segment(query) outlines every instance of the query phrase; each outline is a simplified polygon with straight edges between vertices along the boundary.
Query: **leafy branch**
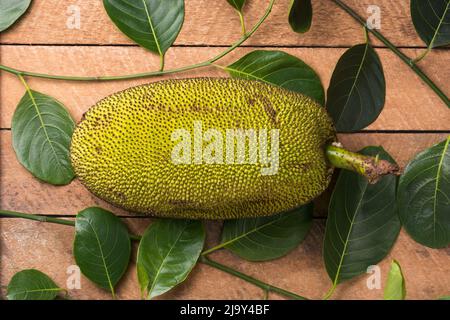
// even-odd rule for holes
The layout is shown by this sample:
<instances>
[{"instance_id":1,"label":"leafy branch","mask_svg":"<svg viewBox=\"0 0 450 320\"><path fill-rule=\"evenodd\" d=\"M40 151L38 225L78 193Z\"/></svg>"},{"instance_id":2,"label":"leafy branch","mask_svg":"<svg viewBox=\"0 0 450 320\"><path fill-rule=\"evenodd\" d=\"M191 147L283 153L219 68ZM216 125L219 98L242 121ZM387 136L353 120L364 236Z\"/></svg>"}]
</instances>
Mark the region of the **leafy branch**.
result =
<instances>
[{"instance_id":1,"label":"leafy branch","mask_svg":"<svg viewBox=\"0 0 450 320\"><path fill-rule=\"evenodd\" d=\"M306 300L307 298L298 295L292 292L276 287L246 274L212 260L206 256L216 250L207 250L203 251L199 262L232 275L252 284L262 289L266 292L273 292L289 298L300 300ZM51 216L32 214L4 210L0 210L0 216L15 218L19 218L36 221L47 223L51 223L74 227L76 226L76 222L77 221L51 217ZM141 241L142 237L139 235L129 234L129 238L134 241Z\"/></svg>"},{"instance_id":2,"label":"leafy branch","mask_svg":"<svg viewBox=\"0 0 450 320\"><path fill-rule=\"evenodd\" d=\"M334 3L346 12L358 22L363 26L365 26L368 30L372 34L383 43L395 54L406 64L428 85L439 97L446 105L446 106L450 108L450 101L446 94L424 73L417 65L414 60L409 57L402 52L391 42L379 32L375 29L368 27L366 21L360 16L350 7L340 0L332 0Z\"/></svg>"},{"instance_id":3,"label":"leafy branch","mask_svg":"<svg viewBox=\"0 0 450 320\"><path fill-rule=\"evenodd\" d=\"M205 67L214 66L214 63L221 59L233 51L241 45L256 32L269 15L271 13L275 0L270 0L269 4L264 14L252 28L250 31L242 35L242 37L228 48L214 57L202 62L178 68L140 73L116 76L77 76L53 75L42 73L31 72L10 67L4 65L0 65L0 70L17 75L48 79L56 80L77 81L112 81L145 78L171 74L178 73Z\"/></svg>"}]
</instances>

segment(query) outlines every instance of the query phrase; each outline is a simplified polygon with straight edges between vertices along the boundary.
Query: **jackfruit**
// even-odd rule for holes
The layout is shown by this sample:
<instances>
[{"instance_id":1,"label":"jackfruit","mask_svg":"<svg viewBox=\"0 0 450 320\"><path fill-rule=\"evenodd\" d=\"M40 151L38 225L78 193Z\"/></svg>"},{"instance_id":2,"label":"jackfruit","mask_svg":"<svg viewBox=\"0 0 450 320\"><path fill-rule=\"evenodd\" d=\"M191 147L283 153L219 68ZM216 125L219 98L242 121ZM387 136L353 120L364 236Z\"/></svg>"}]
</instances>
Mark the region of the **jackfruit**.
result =
<instances>
[{"instance_id":1,"label":"jackfruit","mask_svg":"<svg viewBox=\"0 0 450 320\"><path fill-rule=\"evenodd\" d=\"M116 93L100 101L86 112L73 134L71 146L71 161L76 174L80 180L92 193L112 204L134 212L161 217L219 219L265 216L289 210L309 202L325 190L329 184L333 169L326 157L325 147L336 141L336 133L332 122L324 108L308 97L276 86L257 81L222 78L199 78L195 79L167 80L135 87Z\"/></svg>"}]
</instances>

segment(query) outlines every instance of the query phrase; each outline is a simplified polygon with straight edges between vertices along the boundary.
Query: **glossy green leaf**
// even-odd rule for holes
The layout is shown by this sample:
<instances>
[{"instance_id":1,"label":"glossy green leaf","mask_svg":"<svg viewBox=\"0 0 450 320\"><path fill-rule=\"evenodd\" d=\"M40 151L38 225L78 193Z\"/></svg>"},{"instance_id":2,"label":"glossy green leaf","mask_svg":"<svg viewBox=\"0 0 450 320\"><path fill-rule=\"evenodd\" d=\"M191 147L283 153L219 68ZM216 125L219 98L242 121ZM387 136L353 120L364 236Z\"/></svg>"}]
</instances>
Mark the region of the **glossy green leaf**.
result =
<instances>
[{"instance_id":1,"label":"glossy green leaf","mask_svg":"<svg viewBox=\"0 0 450 320\"><path fill-rule=\"evenodd\" d=\"M159 220L151 224L143 235L139 245L137 257L137 272L139 282L143 296L146 291L149 300L168 291L185 280L196 263L204 246L205 236L205 232L201 221L195 220L166 219Z\"/></svg>"},{"instance_id":2,"label":"glossy green leaf","mask_svg":"<svg viewBox=\"0 0 450 320\"><path fill-rule=\"evenodd\" d=\"M328 217L326 227L323 253L326 269L334 284L338 284L344 281L366 272L368 267L376 264L384 258L390 250L400 232L400 223L395 206L396 188L396 176L386 176L382 178L375 184L369 184L367 179L353 172L342 170L339 175L337 182L330 201ZM393 162L392 158L380 147L368 147L360 151L364 154L374 156L378 155L382 159Z\"/></svg>"},{"instance_id":3,"label":"glossy green leaf","mask_svg":"<svg viewBox=\"0 0 450 320\"><path fill-rule=\"evenodd\" d=\"M251 218L231 220L224 221L221 244L226 244L225 247L239 256L244 259L252 261L265 261L275 259L285 255L298 246L304 239L311 227L312 223L313 205L309 204L285 213L267 217Z\"/></svg>"},{"instance_id":4,"label":"glossy green leaf","mask_svg":"<svg viewBox=\"0 0 450 320\"><path fill-rule=\"evenodd\" d=\"M227 2L237 10L241 12L244 5L246 1L247 0L227 0Z\"/></svg>"},{"instance_id":5,"label":"glossy green leaf","mask_svg":"<svg viewBox=\"0 0 450 320\"><path fill-rule=\"evenodd\" d=\"M11 126L13 147L20 163L37 178L54 185L64 185L70 183L74 177L74 173L71 165L69 148L73 131L75 127L75 123L66 109L62 104L50 96L31 90L27 91L19 103L14 113Z\"/></svg>"},{"instance_id":6,"label":"glossy green leaf","mask_svg":"<svg viewBox=\"0 0 450 320\"><path fill-rule=\"evenodd\" d=\"M334 121L337 130L343 132L349 132L363 129L376 120L384 107L386 91L385 79L381 62L377 54L370 44L368 43L354 46L346 51L339 60L333 73L327 93L327 109Z\"/></svg>"},{"instance_id":7,"label":"glossy green leaf","mask_svg":"<svg viewBox=\"0 0 450 320\"><path fill-rule=\"evenodd\" d=\"M92 207L79 212L76 218L75 229L76 229L73 252L76 262L83 274L90 280L102 288L107 289L114 295L114 288L122 277L128 266L130 258L131 248L131 244L128 231L126 227L120 219L110 212L100 208Z\"/></svg>"},{"instance_id":8,"label":"glossy green leaf","mask_svg":"<svg viewBox=\"0 0 450 320\"><path fill-rule=\"evenodd\" d=\"M411 0L410 5L412 21L417 32L423 41L427 44L428 48L432 48L449 45L450 43L450 0L434 0L430 1L418 0Z\"/></svg>"},{"instance_id":9,"label":"glossy green leaf","mask_svg":"<svg viewBox=\"0 0 450 320\"><path fill-rule=\"evenodd\" d=\"M4 31L12 25L25 13L29 6L32 0L0 0L0 32Z\"/></svg>"},{"instance_id":10,"label":"glossy green leaf","mask_svg":"<svg viewBox=\"0 0 450 320\"><path fill-rule=\"evenodd\" d=\"M319 77L314 70L298 58L281 51L277 51L255 50L240 59L224 69L229 72L231 76L240 78L258 80L271 84L280 86L286 89L302 93L316 100L321 104L324 104L324 90Z\"/></svg>"},{"instance_id":11,"label":"glossy green leaf","mask_svg":"<svg viewBox=\"0 0 450 320\"><path fill-rule=\"evenodd\" d=\"M400 218L405 229L414 240L426 246L433 248L442 248L450 245L450 135L446 140L420 153L409 163L399 181L398 194L398 205Z\"/></svg>"},{"instance_id":12,"label":"glossy green leaf","mask_svg":"<svg viewBox=\"0 0 450 320\"><path fill-rule=\"evenodd\" d=\"M7 300L51 300L55 299L59 292L65 290L58 287L46 274L34 269L28 269L16 273L12 278L7 288Z\"/></svg>"},{"instance_id":13,"label":"glossy green leaf","mask_svg":"<svg viewBox=\"0 0 450 320\"><path fill-rule=\"evenodd\" d=\"M292 0L288 20L291 27L293 31L300 33L304 33L310 30L312 22L313 8L312 10L311 0Z\"/></svg>"},{"instance_id":14,"label":"glossy green leaf","mask_svg":"<svg viewBox=\"0 0 450 320\"><path fill-rule=\"evenodd\" d=\"M401 268L398 262L394 260L392 262L385 288L384 293L384 300L404 300L406 297L406 289L405 282Z\"/></svg>"},{"instance_id":15,"label":"glossy green leaf","mask_svg":"<svg viewBox=\"0 0 450 320\"><path fill-rule=\"evenodd\" d=\"M143 47L163 57L168 48L173 44L181 29L184 19L184 0L137 0L133 1L123 0L102 0L108 15L120 30L131 39Z\"/></svg>"}]
</instances>

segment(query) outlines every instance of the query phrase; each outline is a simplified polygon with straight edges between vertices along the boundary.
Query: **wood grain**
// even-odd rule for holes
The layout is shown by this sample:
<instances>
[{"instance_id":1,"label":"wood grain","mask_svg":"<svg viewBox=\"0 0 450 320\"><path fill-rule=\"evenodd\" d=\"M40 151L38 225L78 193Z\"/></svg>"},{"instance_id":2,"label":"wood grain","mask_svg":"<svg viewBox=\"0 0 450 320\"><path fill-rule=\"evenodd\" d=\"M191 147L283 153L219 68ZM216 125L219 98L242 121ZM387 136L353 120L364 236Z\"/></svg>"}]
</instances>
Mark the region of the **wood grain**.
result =
<instances>
[{"instance_id":1,"label":"wood grain","mask_svg":"<svg viewBox=\"0 0 450 320\"><path fill-rule=\"evenodd\" d=\"M1 63L32 71L54 74L79 75L113 75L138 73L157 69L159 62L158 57L146 53L143 49L134 47L92 47L0 46ZM380 116L368 129L381 130L450 130L450 113L448 108L412 71L387 49L378 49L383 64L387 83L387 95L385 107ZM80 83L30 78L29 83L33 89L51 95L66 105L77 122L88 108L102 98L108 95L131 86L161 79L157 78L105 83ZM324 87L327 88L335 65L345 49L341 48L279 48L300 58L313 67L320 76ZM1 128L9 128L13 112L24 93L24 89L18 78L11 74L1 73L0 94L2 98L2 116L0 122ZM222 48L173 48L167 55L167 70L206 60L223 50ZM450 93L450 68L445 67L450 57L450 51L440 51L429 57L424 68L434 81L446 92ZM180 74L170 75L165 78L178 78L208 76L227 76L223 71L211 67ZM228 65L254 49L250 48L240 48L222 60L219 64ZM416 49L409 49L405 52L413 55L420 52Z\"/></svg>"},{"instance_id":2,"label":"wood grain","mask_svg":"<svg viewBox=\"0 0 450 320\"><path fill-rule=\"evenodd\" d=\"M34 0L26 16L16 25L1 36L1 43L22 44L133 44L112 24L103 7L102 1L46 0ZM313 1L314 18L311 30L305 34L298 34L291 31L287 19L290 0L278 0L270 16L259 30L246 44L250 45L297 46L350 46L362 41L364 37L362 27L330 0L321 0ZM241 30L238 16L225 0L214 1L212 5L210 0L186 0L186 16L183 28L176 42L179 45L228 45L239 38ZM346 0L345 3L352 7L363 17L369 18L368 7L375 4L379 6L381 15L381 30L396 46L425 46L416 33L410 19L409 0L376 0ZM249 29L261 17L267 6L269 0L249 0L245 10L246 23ZM78 6L80 14L80 29L69 29L66 22L71 15L70 5ZM378 41L374 40L375 45L382 45Z\"/></svg>"},{"instance_id":3,"label":"wood grain","mask_svg":"<svg viewBox=\"0 0 450 320\"><path fill-rule=\"evenodd\" d=\"M51 276L61 286L66 287L68 267L75 264L72 254L73 231L71 227L14 219L1 218L0 223L0 241L2 254L0 280L0 285L6 285L15 272L28 268L37 268ZM254 263L246 262L226 251L214 253L212 258L269 283L311 298L320 299L331 285L323 265L321 253L325 221L317 220L305 241L296 249L288 255L280 259L263 263ZM406 285L409 299L433 299L447 294L450 287L450 280L448 276L450 261L450 249L433 250L422 246L414 242L403 231L390 254L379 265L381 271L382 285L385 282L391 259L400 261L406 280ZM172 291L162 296L161 299L257 299L263 297L263 291L237 278L200 264L196 266L187 281ZM365 274L358 277L339 286L334 296L335 299L381 299L383 295L382 289L368 289L366 283L369 275ZM134 262L132 262L124 278L118 286L117 294L120 299L139 299L139 289L137 281ZM68 290L72 299L109 299L110 295L92 284L82 276L81 289ZM220 230L220 222L207 222L208 247L217 243ZM126 221L133 233L142 233L149 222L148 219L127 219ZM283 298L272 293L269 298L278 299ZM132 261L136 261L134 252Z\"/></svg>"},{"instance_id":4,"label":"wood grain","mask_svg":"<svg viewBox=\"0 0 450 320\"><path fill-rule=\"evenodd\" d=\"M0 181L0 208L13 211L44 214L74 215L86 207L95 206L100 206L121 215L130 215L126 211L115 208L91 194L76 180L66 186L59 187L40 182L18 163L11 145L11 131L0 131L1 152L0 167L2 174ZM401 166L405 166L409 160L413 158L415 154L428 147L445 139L447 135L443 134L363 134L343 134L338 137L349 149L356 151L368 145L382 145L394 158ZM318 215L326 215L327 193L319 200Z\"/></svg>"}]
</instances>

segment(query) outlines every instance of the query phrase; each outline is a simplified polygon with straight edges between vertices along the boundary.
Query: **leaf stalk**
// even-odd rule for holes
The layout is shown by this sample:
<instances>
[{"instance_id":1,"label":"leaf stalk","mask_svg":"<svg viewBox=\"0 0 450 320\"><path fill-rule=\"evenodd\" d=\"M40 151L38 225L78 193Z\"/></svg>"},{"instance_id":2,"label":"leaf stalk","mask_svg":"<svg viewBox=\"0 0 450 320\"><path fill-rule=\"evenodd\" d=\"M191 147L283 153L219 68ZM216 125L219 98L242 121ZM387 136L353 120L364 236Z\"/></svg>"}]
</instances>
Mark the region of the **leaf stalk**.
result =
<instances>
[{"instance_id":1,"label":"leaf stalk","mask_svg":"<svg viewBox=\"0 0 450 320\"><path fill-rule=\"evenodd\" d=\"M238 12L238 13L240 21L242 33L243 37L244 36L246 35L246 31L245 22L243 14L239 9Z\"/></svg>"},{"instance_id":2,"label":"leaf stalk","mask_svg":"<svg viewBox=\"0 0 450 320\"><path fill-rule=\"evenodd\" d=\"M328 291L323 298L323 300L329 300L334 292L337 286L337 285L335 282L330 289Z\"/></svg>"},{"instance_id":3,"label":"leaf stalk","mask_svg":"<svg viewBox=\"0 0 450 320\"><path fill-rule=\"evenodd\" d=\"M382 176L390 174L399 174L399 167L395 164L390 163L389 161L383 160L373 157L351 152L343 148L338 144L334 143L326 146L325 151L328 160L332 166L343 169L353 171L367 178L370 184L375 184Z\"/></svg>"},{"instance_id":4,"label":"leaf stalk","mask_svg":"<svg viewBox=\"0 0 450 320\"><path fill-rule=\"evenodd\" d=\"M446 106L450 108L450 100L447 96L426 74L416 65L414 60L410 58L402 52L393 44L379 32L377 30L368 27L366 21L360 16L350 7L344 3L340 0L332 0L334 3L346 12L358 22L362 25L367 27L368 31L371 33L383 43L395 54L417 74L438 96L445 104Z\"/></svg>"}]
</instances>

